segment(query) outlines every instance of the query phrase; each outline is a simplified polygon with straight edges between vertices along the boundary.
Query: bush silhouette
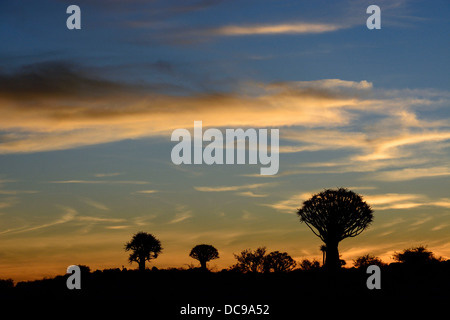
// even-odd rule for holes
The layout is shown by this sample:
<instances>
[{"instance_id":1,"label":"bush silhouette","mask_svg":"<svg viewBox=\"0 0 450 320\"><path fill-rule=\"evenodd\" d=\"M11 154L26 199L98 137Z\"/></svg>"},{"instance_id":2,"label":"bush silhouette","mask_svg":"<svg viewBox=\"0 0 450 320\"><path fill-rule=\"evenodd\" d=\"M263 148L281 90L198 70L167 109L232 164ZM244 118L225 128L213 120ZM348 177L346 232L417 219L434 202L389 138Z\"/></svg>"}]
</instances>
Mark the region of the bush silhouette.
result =
<instances>
[{"instance_id":1,"label":"bush silhouette","mask_svg":"<svg viewBox=\"0 0 450 320\"><path fill-rule=\"evenodd\" d=\"M244 273L257 273L280 272L286 272L291 271L296 267L296 262L289 254L285 252L273 251L266 255L266 247L260 247L253 251L249 249L244 250L238 255L234 255L238 262L230 269Z\"/></svg>"},{"instance_id":2,"label":"bush silhouette","mask_svg":"<svg viewBox=\"0 0 450 320\"><path fill-rule=\"evenodd\" d=\"M304 201L302 208L298 209L297 213L300 217L300 221L305 223L315 235L319 237L326 245L326 255L325 266L329 269L336 269L340 267L338 246L339 242L348 237L354 237L358 235L367 228L373 219L372 210L368 204L362 200L361 196L353 192L343 188L335 190L329 189L314 195L308 200Z\"/></svg>"},{"instance_id":3,"label":"bush silhouette","mask_svg":"<svg viewBox=\"0 0 450 320\"><path fill-rule=\"evenodd\" d=\"M299 264L300 269L303 270L311 270L320 268L320 262L314 259L313 260L303 259Z\"/></svg>"},{"instance_id":4,"label":"bush silhouette","mask_svg":"<svg viewBox=\"0 0 450 320\"><path fill-rule=\"evenodd\" d=\"M134 234L130 242L125 244L125 251L131 251L129 258L129 263L137 262L139 266L139 270L141 271L145 270L145 262L152 259L156 259L162 250L160 241L151 234L143 232L139 232Z\"/></svg>"},{"instance_id":5,"label":"bush silhouette","mask_svg":"<svg viewBox=\"0 0 450 320\"><path fill-rule=\"evenodd\" d=\"M203 244L202 244L195 246L191 251L189 255L189 256L199 261L201 265L202 270L207 270L207 266L206 265L208 261L219 258L219 254L216 248L211 245Z\"/></svg>"},{"instance_id":6,"label":"bush silhouette","mask_svg":"<svg viewBox=\"0 0 450 320\"><path fill-rule=\"evenodd\" d=\"M372 265L376 265L381 267L385 265L385 263L379 258L375 256L368 254L359 257L355 260L354 261L354 267L360 269L365 269L369 266Z\"/></svg>"},{"instance_id":7,"label":"bush silhouette","mask_svg":"<svg viewBox=\"0 0 450 320\"><path fill-rule=\"evenodd\" d=\"M285 252L274 251L270 253L264 257L264 272L285 272L292 271L296 265L296 261L290 256Z\"/></svg>"},{"instance_id":8,"label":"bush silhouette","mask_svg":"<svg viewBox=\"0 0 450 320\"><path fill-rule=\"evenodd\" d=\"M411 248L403 250L404 251L400 253L394 252L393 258L395 261L409 265L423 265L432 262L438 262L442 260L442 258L436 258L432 252L428 250L423 246L419 246L417 247Z\"/></svg>"},{"instance_id":9,"label":"bush silhouette","mask_svg":"<svg viewBox=\"0 0 450 320\"><path fill-rule=\"evenodd\" d=\"M264 272L264 264L265 260L266 248L264 247L260 247L253 251L249 249L244 250L238 255L234 255L238 262L231 268L234 270L239 271L244 273L251 272Z\"/></svg>"}]
</instances>

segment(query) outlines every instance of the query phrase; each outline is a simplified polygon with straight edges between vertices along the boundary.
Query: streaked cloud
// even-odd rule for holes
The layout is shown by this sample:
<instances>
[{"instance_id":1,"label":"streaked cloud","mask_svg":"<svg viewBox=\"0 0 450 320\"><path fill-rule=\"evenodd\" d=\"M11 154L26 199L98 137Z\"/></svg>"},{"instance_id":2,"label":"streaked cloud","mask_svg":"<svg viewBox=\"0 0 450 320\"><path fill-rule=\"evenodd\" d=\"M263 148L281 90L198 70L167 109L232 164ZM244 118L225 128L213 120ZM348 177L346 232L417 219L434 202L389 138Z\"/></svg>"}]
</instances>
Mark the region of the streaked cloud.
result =
<instances>
[{"instance_id":1,"label":"streaked cloud","mask_svg":"<svg viewBox=\"0 0 450 320\"><path fill-rule=\"evenodd\" d=\"M49 222L42 224L32 226L28 226L28 225L16 228L9 229L1 231L0 230L0 235L4 234L17 233L23 233L37 230L50 227L57 225L63 224L74 220L76 215L78 214L76 210L72 208L68 207L62 207L62 209L66 212L63 214L58 218Z\"/></svg>"},{"instance_id":2,"label":"streaked cloud","mask_svg":"<svg viewBox=\"0 0 450 320\"><path fill-rule=\"evenodd\" d=\"M0 202L0 210L3 209L8 208L14 206L17 202L18 204L18 199L15 197L6 197L8 198L1 199Z\"/></svg>"},{"instance_id":3,"label":"streaked cloud","mask_svg":"<svg viewBox=\"0 0 450 320\"><path fill-rule=\"evenodd\" d=\"M135 192L135 193L140 194L151 194L156 193L159 191L157 190L151 189L149 190L140 190Z\"/></svg>"},{"instance_id":4,"label":"streaked cloud","mask_svg":"<svg viewBox=\"0 0 450 320\"><path fill-rule=\"evenodd\" d=\"M319 192L319 189L318 191L306 192L301 193L292 195L286 199L285 200L281 200L274 203L270 203L262 204L265 206L270 207L277 210L281 212L294 214L302 205L304 201L308 200L314 193Z\"/></svg>"},{"instance_id":5,"label":"streaked cloud","mask_svg":"<svg viewBox=\"0 0 450 320\"><path fill-rule=\"evenodd\" d=\"M39 193L39 191L35 190L8 190L0 189L0 194L5 195L11 195L28 194L32 194Z\"/></svg>"},{"instance_id":6,"label":"streaked cloud","mask_svg":"<svg viewBox=\"0 0 450 320\"><path fill-rule=\"evenodd\" d=\"M104 204L97 201L95 201L91 199L85 199L82 201L89 205L97 209L105 211L109 211L110 209Z\"/></svg>"},{"instance_id":7,"label":"streaked cloud","mask_svg":"<svg viewBox=\"0 0 450 320\"><path fill-rule=\"evenodd\" d=\"M301 22L299 23L289 23L271 24L249 25L229 25L209 30L208 34L223 36L240 36L269 35L292 34L305 34L322 33L340 30L344 28L342 26L334 24L310 23Z\"/></svg>"},{"instance_id":8,"label":"streaked cloud","mask_svg":"<svg viewBox=\"0 0 450 320\"><path fill-rule=\"evenodd\" d=\"M207 187L194 187L195 190L203 192L222 192L237 191L251 189L255 189L270 185L269 183L260 183L256 184L239 185L233 186L227 186Z\"/></svg>"},{"instance_id":9,"label":"streaked cloud","mask_svg":"<svg viewBox=\"0 0 450 320\"><path fill-rule=\"evenodd\" d=\"M75 69L67 70L57 65L46 64L37 67L31 71L5 76L3 82L7 83L9 90L0 90L0 109L2 116L0 120L1 136L0 153L14 153L69 149L74 147L153 136L168 135L174 129L192 127L194 120L202 119L204 126L219 127L274 127L296 125L303 125L307 127L323 126L334 127L347 124L352 120L348 110L357 106L359 98L355 96L355 92L366 91L367 82L355 82L332 79L322 81L267 84L257 83L243 84L239 92L180 95L169 95L154 91L150 88L135 87L104 81L84 71L80 76ZM21 81L31 82L25 86ZM34 82L39 82L39 86L34 87ZM33 87L33 90L27 90L27 86Z\"/></svg>"},{"instance_id":10,"label":"streaked cloud","mask_svg":"<svg viewBox=\"0 0 450 320\"><path fill-rule=\"evenodd\" d=\"M265 194L256 194L251 191L242 191L244 192L240 192L236 193L236 194L241 196L257 198L266 197L269 195Z\"/></svg>"},{"instance_id":11,"label":"streaked cloud","mask_svg":"<svg viewBox=\"0 0 450 320\"><path fill-rule=\"evenodd\" d=\"M396 170L384 171L372 174L372 178L376 180L387 181L404 181L418 179L422 178L441 177L445 177L450 175L450 167L430 167L428 168L407 168Z\"/></svg>"},{"instance_id":12,"label":"streaked cloud","mask_svg":"<svg viewBox=\"0 0 450 320\"><path fill-rule=\"evenodd\" d=\"M363 196L363 200L367 202L373 209L378 211L385 210L401 210L415 208L417 207L430 206L446 208L450 208L450 198L442 198L432 199L428 196L420 194L409 194L387 193L385 194L360 194ZM322 190L317 190L315 191L305 192L297 194L294 194L287 198L273 203L266 203L262 205L276 209L277 211L294 214L302 205L304 201L309 199L314 194ZM387 224L383 225L383 227L388 227L403 221L404 220L396 220L395 223L391 221Z\"/></svg>"},{"instance_id":13,"label":"streaked cloud","mask_svg":"<svg viewBox=\"0 0 450 320\"><path fill-rule=\"evenodd\" d=\"M131 180L62 180L58 181L49 181L49 183L62 184L131 184L138 185L149 184L149 182L147 181Z\"/></svg>"},{"instance_id":14,"label":"streaked cloud","mask_svg":"<svg viewBox=\"0 0 450 320\"><path fill-rule=\"evenodd\" d=\"M123 173L115 172L113 173L97 173L93 175L96 177L100 177L98 178L107 177L112 177L117 176L122 174Z\"/></svg>"},{"instance_id":15,"label":"streaked cloud","mask_svg":"<svg viewBox=\"0 0 450 320\"><path fill-rule=\"evenodd\" d=\"M169 224L173 224L181 222L186 220L192 217L191 211L189 210L183 212L177 213L173 219L169 221Z\"/></svg>"}]
</instances>

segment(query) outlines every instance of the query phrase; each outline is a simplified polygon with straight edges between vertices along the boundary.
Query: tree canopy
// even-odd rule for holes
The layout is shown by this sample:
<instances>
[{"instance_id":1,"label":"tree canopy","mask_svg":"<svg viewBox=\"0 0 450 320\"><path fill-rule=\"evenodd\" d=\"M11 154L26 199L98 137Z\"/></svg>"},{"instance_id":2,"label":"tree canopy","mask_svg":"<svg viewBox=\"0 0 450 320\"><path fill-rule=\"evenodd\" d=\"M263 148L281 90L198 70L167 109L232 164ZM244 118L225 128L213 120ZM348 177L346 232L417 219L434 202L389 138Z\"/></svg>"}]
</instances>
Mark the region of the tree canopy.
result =
<instances>
[{"instance_id":1,"label":"tree canopy","mask_svg":"<svg viewBox=\"0 0 450 320\"><path fill-rule=\"evenodd\" d=\"M217 250L214 246L206 244L202 244L195 246L191 251L189 255L189 256L199 261L201 265L201 268L205 270L207 269L206 264L208 261L219 258L219 254Z\"/></svg>"}]
</instances>

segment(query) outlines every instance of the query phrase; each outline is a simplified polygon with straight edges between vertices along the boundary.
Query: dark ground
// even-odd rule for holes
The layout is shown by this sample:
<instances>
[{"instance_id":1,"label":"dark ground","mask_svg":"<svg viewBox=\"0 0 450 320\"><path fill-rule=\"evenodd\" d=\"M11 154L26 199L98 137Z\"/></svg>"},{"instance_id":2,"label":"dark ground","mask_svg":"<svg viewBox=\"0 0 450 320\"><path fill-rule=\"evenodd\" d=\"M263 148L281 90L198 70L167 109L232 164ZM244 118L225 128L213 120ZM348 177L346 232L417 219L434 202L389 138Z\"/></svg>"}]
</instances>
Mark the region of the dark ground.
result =
<instances>
[{"instance_id":1,"label":"dark ground","mask_svg":"<svg viewBox=\"0 0 450 320\"><path fill-rule=\"evenodd\" d=\"M204 272L199 269L179 270L148 270L141 272L134 270L107 269L102 271L98 270L93 272L82 270L80 290L69 290L66 285L67 275L58 276L54 278L18 283L13 286L4 280L0 281L0 299L121 299L142 299L150 301L176 301L184 303L199 301L238 301L242 303L249 301L258 302L327 299L422 299L444 299L450 302L450 260L447 261L419 266L409 266L395 262L381 268L381 289L369 290L366 285L367 278L371 275L364 270L352 268L340 269L334 278L323 269L303 270L295 270L288 273L252 274L244 274L234 271Z\"/></svg>"}]
</instances>

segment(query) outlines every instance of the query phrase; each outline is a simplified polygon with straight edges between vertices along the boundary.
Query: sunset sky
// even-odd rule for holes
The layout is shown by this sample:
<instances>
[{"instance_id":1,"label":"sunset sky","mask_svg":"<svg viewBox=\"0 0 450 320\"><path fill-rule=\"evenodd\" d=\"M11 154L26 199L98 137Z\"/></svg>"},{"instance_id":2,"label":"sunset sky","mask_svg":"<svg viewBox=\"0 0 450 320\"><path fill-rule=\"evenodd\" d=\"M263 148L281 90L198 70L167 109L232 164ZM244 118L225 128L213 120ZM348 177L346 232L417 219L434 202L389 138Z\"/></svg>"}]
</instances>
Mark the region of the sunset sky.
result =
<instances>
[{"instance_id":1,"label":"sunset sky","mask_svg":"<svg viewBox=\"0 0 450 320\"><path fill-rule=\"evenodd\" d=\"M362 195L374 210L374 223L359 236L340 242L341 257L350 267L353 259L369 252L389 263L394 252L422 244L437 255L450 259L450 180L449 1L270 1L264 0L240 1L201 0L193 1L109 1L103 0L55 1L0 1L0 279L29 280L63 274L71 264L89 265L91 269L138 267L128 263L124 245L138 231L150 232L162 242L163 254L147 266L182 267L199 263L188 256L191 247L203 243L215 245L221 258L208 263L216 271L236 263L232 253L265 245L269 251L286 251L295 259L322 259L321 242L299 219L295 211L313 194L327 188L346 187ZM203 128L272 128L280 131L280 169L276 176L260 176L260 165L174 165L171 160L171 132L181 127L193 131L194 121L203 121ZM367 7L376 3L381 9L381 30L370 30L366 27ZM81 30L67 30L67 8L71 3L81 7Z\"/></svg>"}]
</instances>

